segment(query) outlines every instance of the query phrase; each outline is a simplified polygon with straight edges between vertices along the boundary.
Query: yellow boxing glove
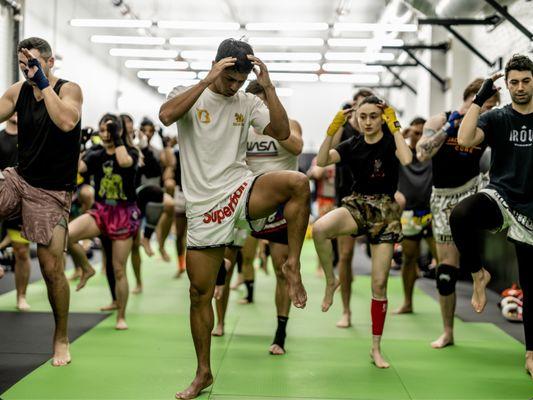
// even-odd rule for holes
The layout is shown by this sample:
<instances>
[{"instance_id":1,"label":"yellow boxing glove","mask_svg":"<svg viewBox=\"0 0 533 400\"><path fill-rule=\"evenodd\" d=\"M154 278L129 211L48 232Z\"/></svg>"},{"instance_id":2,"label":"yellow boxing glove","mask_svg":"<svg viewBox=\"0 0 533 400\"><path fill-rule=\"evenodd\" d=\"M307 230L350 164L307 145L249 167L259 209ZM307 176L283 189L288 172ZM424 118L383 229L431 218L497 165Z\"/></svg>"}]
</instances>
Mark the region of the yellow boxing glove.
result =
<instances>
[{"instance_id":1,"label":"yellow boxing glove","mask_svg":"<svg viewBox=\"0 0 533 400\"><path fill-rule=\"evenodd\" d=\"M397 132L401 129L401 127L396 115L395 111L392 107L388 106L387 107L383 109L382 119L387 125L389 129L393 134Z\"/></svg>"},{"instance_id":2,"label":"yellow boxing glove","mask_svg":"<svg viewBox=\"0 0 533 400\"><path fill-rule=\"evenodd\" d=\"M342 109L336 113L336 114L329 126L327 130L327 135L330 136L334 136L339 129L341 127L344 125L347 119L347 116Z\"/></svg>"}]
</instances>

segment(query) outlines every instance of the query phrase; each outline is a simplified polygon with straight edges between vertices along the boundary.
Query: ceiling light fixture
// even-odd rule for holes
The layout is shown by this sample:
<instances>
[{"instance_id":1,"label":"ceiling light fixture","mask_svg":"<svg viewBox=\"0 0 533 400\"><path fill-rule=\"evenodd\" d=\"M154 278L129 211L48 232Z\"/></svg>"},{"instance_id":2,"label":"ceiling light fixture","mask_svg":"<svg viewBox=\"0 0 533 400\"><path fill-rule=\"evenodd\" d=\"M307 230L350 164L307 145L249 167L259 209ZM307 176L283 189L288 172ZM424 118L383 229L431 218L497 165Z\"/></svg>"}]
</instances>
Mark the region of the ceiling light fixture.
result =
<instances>
[{"instance_id":1,"label":"ceiling light fixture","mask_svg":"<svg viewBox=\"0 0 533 400\"><path fill-rule=\"evenodd\" d=\"M127 19L73 19L69 21L71 26L80 27L95 27L118 28L149 28L153 25L151 20Z\"/></svg>"},{"instance_id":2,"label":"ceiling light fixture","mask_svg":"<svg viewBox=\"0 0 533 400\"><path fill-rule=\"evenodd\" d=\"M138 36L123 36L101 35L92 35L90 39L92 43L115 44L142 45L162 45L166 43L166 39L162 37Z\"/></svg>"},{"instance_id":3,"label":"ceiling light fixture","mask_svg":"<svg viewBox=\"0 0 533 400\"><path fill-rule=\"evenodd\" d=\"M158 27L164 29L170 29L193 30L216 30L235 31L240 29L240 24L236 22L229 22L207 21L178 21L164 20L156 22Z\"/></svg>"},{"instance_id":4,"label":"ceiling light fixture","mask_svg":"<svg viewBox=\"0 0 533 400\"><path fill-rule=\"evenodd\" d=\"M251 31L323 31L328 29L329 27L328 23L322 22L303 22L289 23L291 22L284 23L274 22L270 23L266 22L267 23L247 23L245 26L246 30Z\"/></svg>"},{"instance_id":5,"label":"ceiling light fixture","mask_svg":"<svg viewBox=\"0 0 533 400\"><path fill-rule=\"evenodd\" d=\"M174 50L150 49L123 48L122 48L113 48L109 50L109 54L113 56L124 57L159 58L167 58L173 59L178 56L178 52Z\"/></svg>"}]
</instances>

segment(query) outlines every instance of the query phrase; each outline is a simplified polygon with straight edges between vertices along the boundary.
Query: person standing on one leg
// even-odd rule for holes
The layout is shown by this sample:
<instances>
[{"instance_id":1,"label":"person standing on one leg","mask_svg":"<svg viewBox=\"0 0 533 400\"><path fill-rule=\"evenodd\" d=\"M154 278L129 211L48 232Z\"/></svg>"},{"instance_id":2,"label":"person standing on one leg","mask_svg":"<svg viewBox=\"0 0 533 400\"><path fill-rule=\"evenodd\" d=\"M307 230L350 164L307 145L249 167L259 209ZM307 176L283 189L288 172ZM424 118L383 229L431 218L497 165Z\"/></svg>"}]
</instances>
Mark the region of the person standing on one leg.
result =
<instances>
[{"instance_id":1,"label":"person standing on one leg","mask_svg":"<svg viewBox=\"0 0 533 400\"><path fill-rule=\"evenodd\" d=\"M285 204L284 216L288 223L289 255L283 267L289 286L291 300L296 307L304 308L307 296L301 280L299 260L309 217L309 185L305 175L292 171L269 172L256 178L245 165L246 145L249 127L253 126L259 132L281 140L288 139L290 132L289 120L272 84L265 64L254 55L250 44L228 38L220 44L211 70L206 77L197 84L187 88L177 87L169 96L169 100L162 105L159 116L164 125L178 124L182 169L182 180L187 210L187 270L191 284L190 290L191 306L191 329L198 362L195 379L187 389L176 394L177 398L187 399L194 398L214 381L210 365L210 345L214 319L211 303L217 274L223 258L225 247L234 241L234 227L247 225L256 230L263 228L267 217L275 212L280 205ZM268 101L267 105L254 95L239 91L253 68Z\"/></svg>"},{"instance_id":2,"label":"person standing on one leg","mask_svg":"<svg viewBox=\"0 0 533 400\"><path fill-rule=\"evenodd\" d=\"M383 358L380 348L387 307L386 287L393 253L393 245L402 239L399 205L393 200L398 183L399 164L406 165L412 161L412 154L402 135L393 109L375 96L369 96L362 101L356 112L363 135L355 136L332 149L332 138L353 109L341 111L337 113L328 129L326 138L321 146L317 157L318 165L323 166L341 162L350 167L353 178L352 195L344 198L341 207L330 212L315 222L313 226L313 238L316 249L325 272L326 288L321 310L325 312L332 306L335 291L339 284L334 274L332 255L333 251L331 239L343 235L367 235L371 246L372 270L372 293L371 310L373 334L371 356L374 363L378 368L388 368L389 364Z\"/></svg>"},{"instance_id":3,"label":"person standing on one leg","mask_svg":"<svg viewBox=\"0 0 533 400\"><path fill-rule=\"evenodd\" d=\"M436 274L436 283L439 294L439 300L443 322L444 332L440 337L431 343L432 347L438 349L454 344L453 328L456 300L455 287L458 276L459 260L459 254L452 237L449 221L450 214L454 207L463 199L477 192L481 186L480 165L480 159L486 147L485 145L469 147L459 145L457 139L458 128L464 115L472 103L475 95L483 83L483 79L476 79L467 86L463 94L463 104L455 111L444 112L429 118L424 127L424 133L416 147L418 160L422 162L432 158L433 186L430 202L432 217L432 227L436 245L438 264ZM499 103L499 95L495 93L483 107L482 112L489 110Z\"/></svg>"},{"instance_id":4,"label":"person standing on one leg","mask_svg":"<svg viewBox=\"0 0 533 400\"><path fill-rule=\"evenodd\" d=\"M419 273L418 262L420 255L420 241L425 238L432 254L436 254L435 245L432 235L431 224L432 217L430 209L430 199L432 187L432 164L430 160L420 162L416 157L416 146L423 132L423 126L426 121L422 118L415 118L407 129L407 135L406 139L413 154L413 162L409 165L400 168L398 191L406 201L402 215L402 230L404 237L402 244L402 279L404 291L404 303L396 312L400 314L413 312L413 290Z\"/></svg>"},{"instance_id":5,"label":"person standing on one leg","mask_svg":"<svg viewBox=\"0 0 533 400\"><path fill-rule=\"evenodd\" d=\"M5 169L0 176L0 220L19 214L22 218L22 235L30 241L37 243L39 263L47 286L49 300L54 314L55 325L52 366L67 365L71 360L67 330L69 302L69 287L64 272L64 252L66 242L68 218L72 195L76 182L77 165L80 149L82 92L78 85L55 77L52 71L55 60L50 46L44 39L33 37L21 41L17 47L19 66L26 79L11 86L0 98L0 122L7 120L16 112L18 117L18 167ZM87 280L90 276L90 271L84 271L81 280Z\"/></svg>"},{"instance_id":6,"label":"person standing on one leg","mask_svg":"<svg viewBox=\"0 0 533 400\"><path fill-rule=\"evenodd\" d=\"M339 236L337 239L339 258L338 265L338 269L340 284L340 288L343 306L342 316L336 325L339 328L348 328L352 326L350 301L351 301L353 277L352 264L356 239L349 235L347 236ZM343 198L350 195L353 180L350 169L338 162L335 166L335 188L336 206L341 207ZM336 147L339 143L349 139L352 137L361 135L360 128L356 117L356 113L352 113L343 126L337 132L333 138L332 147ZM366 88L361 88L353 95L353 103L346 106L357 108L365 97L371 96L373 94L371 90Z\"/></svg>"},{"instance_id":7,"label":"person standing on one leg","mask_svg":"<svg viewBox=\"0 0 533 400\"><path fill-rule=\"evenodd\" d=\"M276 213L270 217L264 229L258 232L252 232L252 236L257 239L268 240L274 271L276 275L276 283L275 300L277 315L277 329L272 343L268 352L273 355L281 355L285 354L286 329L289 317L290 303L288 283L282 268L289 255L287 228L287 222L283 215L283 207L280 207ZM259 134L251 128L248 135L246 160L247 164L255 175L259 175L273 171L298 171L298 155L302 153L303 146L302 129L300 124L295 120L289 118L290 134L286 140L277 140L272 137ZM268 99L262 86L257 81L251 81L245 91L255 95L268 105Z\"/></svg>"},{"instance_id":8,"label":"person standing on one leg","mask_svg":"<svg viewBox=\"0 0 533 400\"><path fill-rule=\"evenodd\" d=\"M533 255L533 60L524 55L514 55L507 63L505 69L505 83L511 98L511 103L499 109L492 110L480 116L482 110L499 89L493 83L503 75L495 74L484 82L467 112L459 129L458 140L460 146L478 146L485 142L491 149L490 184L478 193L460 202L453 211L450 219L453 237L460 252L461 266L471 272L473 280L472 306L477 313L482 312L487 302L485 290L490 280L490 273L482 267L481 252L482 231L496 232L508 228L507 238L515 245L518 264L520 285L523 291L523 315L526 350L526 370L533 378L533 315L532 311L533 285L532 261Z\"/></svg>"},{"instance_id":9,"label":"person standing on one leg","mask_svg":"<svg viewBox=\"0 0 533 400\"><path fill-rule=\"evenodd\" d=\"M26 299L26 292L30 276L30 271L31 267L30 262L29 242L20 235L22 222L19 216L5 221L2 223L7 230L7 234L12 245L15 258L15 281L17 302L16 306L19 311L28 311L30 307ZM15 113L7 120L5 129L0 132L0 171L10 167L15 167L17 163L17 145L18 141L17 128L17 114Z\"/></svg>"},{"instance_id":10,"label":"person standing on one leg","mask_svg":"<svg viewBox=\"0 0 533 400\"><path fill-rule=\"evenodd\" d=\"M133 239L138 233L140 222L140 212L136 203L135 178L138 167L139 152L131 143L130 138L123 128L121 121L116 115L106 114L101 119L99 125L99 132L103 145L93 150L89 150L79 162L79 172L93 177L95 188L96 200L92 209L69 223L69 250L74 261L85 270L91 267L86 255L78 241L102 235L108 238L111 242L111 254L106 252L107 261L111 260L115 281L117 311L116 330L123 330L128 329L125 314L128 297L128 283L126 271L126 264L131 251Z\"/></svg>"}]
</instances>

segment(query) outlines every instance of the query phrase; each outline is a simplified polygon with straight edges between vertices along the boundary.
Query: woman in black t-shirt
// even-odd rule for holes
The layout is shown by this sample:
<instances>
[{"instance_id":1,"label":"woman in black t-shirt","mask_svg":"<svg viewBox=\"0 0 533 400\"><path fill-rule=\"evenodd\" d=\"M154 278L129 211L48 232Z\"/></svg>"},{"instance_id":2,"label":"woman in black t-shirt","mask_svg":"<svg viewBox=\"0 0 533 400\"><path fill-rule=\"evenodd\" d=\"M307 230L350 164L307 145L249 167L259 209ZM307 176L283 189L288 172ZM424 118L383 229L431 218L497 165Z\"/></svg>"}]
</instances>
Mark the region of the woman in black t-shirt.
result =
<instances>
[{"instance_id":1,"label":"woman in black t-shirt","mask_svg":"<svg viewBox=\"0 0 533 400\"><path fill-rule=\"evenodd\" d=\"M362 101L355 113L363 135L341 142L336 148L332 149L332 137L337 130L336 124L340 124L353 109L338 113L328 129L328 135L321 146L317 158L317 164L323 167L330 164L341 163L347 166L353 175L352 194L343 199L341 207L330 212L315 222L313 229L313 238L327 281L322 311L328 311L333 301L333 295L339 284L333 272L331 239L344 235L358 236L366 234L371 245L372 265L372 302L371 307L373 338L371 357L378 368L388 368L389 364L382 358L380 346L387 306L386 286L393 253L393 245L401 240L400 206L394 202L394 193L397 189L399 164L406 165L412 161L412 154L402 135L393 109L385 105L383 101L374 96L369 96Z\"/></svg>"},{"instance_id":2,"label":"woman in black t-shirt","mask_svg":"<svg viewBox=\"0 0 533 400\"><path fill-rule=\"evenodd\" d=\"M101 120L99 126L99 134L102 140L102 146L93 150L89 150L79 162L79 173L93 176L95 192L95 203L92 209L69 223L69 250L76 265L80 265L85 270L90 270L94 273L78 241L102 235L112 241L113 266L116 282L116 290L118 311L116 329L123 330L128 328L125 319L125 312L128 296L128 285L126 273L126 263L132 247L132 241L139 228L140 220L140 212L136 203L135 181L138 164L139 154L126 133L119 118L111 114L106 114ZM78 290L85 285L86 280L78 284Z\"/></svg>"}]
</instances>

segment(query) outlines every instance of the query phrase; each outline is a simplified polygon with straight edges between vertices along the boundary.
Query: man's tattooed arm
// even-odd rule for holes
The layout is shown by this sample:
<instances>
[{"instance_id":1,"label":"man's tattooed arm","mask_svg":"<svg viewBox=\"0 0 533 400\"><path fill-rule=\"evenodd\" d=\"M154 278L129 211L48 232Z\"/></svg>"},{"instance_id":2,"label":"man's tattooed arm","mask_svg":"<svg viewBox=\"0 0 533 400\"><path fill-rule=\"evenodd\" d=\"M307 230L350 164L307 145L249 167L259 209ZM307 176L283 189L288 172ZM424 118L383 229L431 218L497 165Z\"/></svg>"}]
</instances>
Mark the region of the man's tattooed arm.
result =
<instances>
[{"instance_id":1,"label":"man's tattooed arm","mask_svg":"<svg viewBox=\"0 0 533 400\"><path fill-rule=\"evenodd\" d=\"M425 161L433 157L437 152L446 140L447 135L445 131L441 129L437 131L433 129L429 128L424 128L424 132L422 137L416 146L417 156L418 161Z\"/></svg>"}]
</instances>

